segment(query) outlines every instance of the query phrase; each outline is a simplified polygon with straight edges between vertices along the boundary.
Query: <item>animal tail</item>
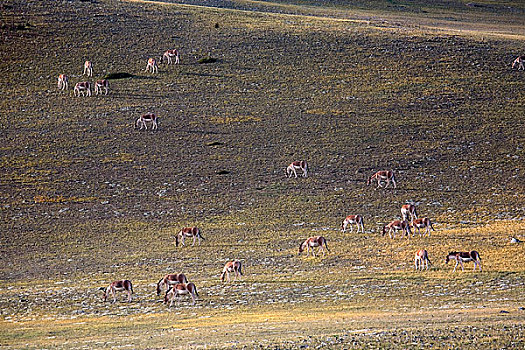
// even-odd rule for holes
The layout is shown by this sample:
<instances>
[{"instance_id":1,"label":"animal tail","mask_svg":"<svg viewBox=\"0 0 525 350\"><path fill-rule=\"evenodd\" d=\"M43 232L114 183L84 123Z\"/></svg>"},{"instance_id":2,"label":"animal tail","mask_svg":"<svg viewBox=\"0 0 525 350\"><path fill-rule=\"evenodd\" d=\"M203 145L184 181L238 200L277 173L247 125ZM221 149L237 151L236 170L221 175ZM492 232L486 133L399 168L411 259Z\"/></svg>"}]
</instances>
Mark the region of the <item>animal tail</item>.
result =
<instances>
[{"instance_id":1,"label":"animal tail","mask_svg":"<svg viewBox=\"0 0 525 350\"><path fill-rule=\"evenodd\" d=\"M178 233L175 237L175 242L177 248L179 244L179 235Z\"/></svg>"},{"instance_id":2,"label":"animal tail","mask_svg":"<svg viewBox=\"0 0 525 350\"><path fill-rule=\"evenodd\" d=\"M330 251L328 248L326 238L324 241L324 244L328 252Z\"/></svg>"},{"instance_id":3,"label":"animal tail","mask_svg":"<svg viewBox=\"0 0 525 350\"><path fill-rule=\"evenodd\" d=\"M196 286L193 284L193 290L196 297L198 298L199 296Z\"/></svg>"},{"instance_id":4,"label":"animal tail","mask_svg":"<svg viewBox=\"0 0 525 350\"><path fill-rule=\"evenodd\" d=\"M240 263L239 268L239 272L242 277L243 274L242 270L243 268L243 267L242 263Z\"/></svg>"},{"instance_id":5,"label":"animal tail","mask_svg":"<svg viewBox=\"0 0 525 350\"><path fill-rule=\"evenodd\" d=\"M133 287L131 281L130 282L130 288L131 294L134 294Z\"/></svg>"},{"instance_id":6,"label":"animal tail","mask_svg":"<svg viewBox=\"0 0 525 350\"><path fill-rule=\"evenodd\" d=\"M433 226L431 221L430 220L429 218L429 224L432 230L435 231L434 227Z\"/></svg>"}]
</instances>

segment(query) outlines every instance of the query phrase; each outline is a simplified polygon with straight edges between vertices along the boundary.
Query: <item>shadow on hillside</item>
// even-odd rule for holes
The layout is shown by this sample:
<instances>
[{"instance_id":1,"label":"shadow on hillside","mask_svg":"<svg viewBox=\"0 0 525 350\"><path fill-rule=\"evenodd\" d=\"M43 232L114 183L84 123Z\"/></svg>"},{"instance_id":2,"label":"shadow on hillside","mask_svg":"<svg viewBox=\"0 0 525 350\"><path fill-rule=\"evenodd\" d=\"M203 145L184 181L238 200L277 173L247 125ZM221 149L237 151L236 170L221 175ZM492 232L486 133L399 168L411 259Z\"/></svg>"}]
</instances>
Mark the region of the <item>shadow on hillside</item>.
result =
<instances>
[{"instance_id":1,"label":"shadow on hillside","mask_svg":"<svg viewBox=\"0 0 525 350\"><path fill-rule=\"evenodd\" d=\"M221 78L225 77L224 75L220 75L204 73L198 73L189 72L185 73L182 74L192 76L206 77L210 77Z\"/></svg>"}]
</instances>

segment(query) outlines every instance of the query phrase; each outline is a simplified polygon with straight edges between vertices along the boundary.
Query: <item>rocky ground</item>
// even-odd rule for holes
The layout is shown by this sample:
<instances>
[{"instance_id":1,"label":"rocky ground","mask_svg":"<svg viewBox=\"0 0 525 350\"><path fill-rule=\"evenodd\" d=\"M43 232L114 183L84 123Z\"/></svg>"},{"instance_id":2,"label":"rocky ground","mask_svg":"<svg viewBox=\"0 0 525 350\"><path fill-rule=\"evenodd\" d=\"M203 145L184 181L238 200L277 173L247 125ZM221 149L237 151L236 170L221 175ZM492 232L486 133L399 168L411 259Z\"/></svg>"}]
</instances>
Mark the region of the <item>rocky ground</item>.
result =
<instances>
[{"instance_id":1,"label":"rocky ground","mask_svg":"<svg viewBox=\"0 0 525 350\"><path fill-rule=\"evenodd\" d=\"M431 19L412 7L407 16L376 6L363 18L363 7L328 6L304 7L302 3L224 2L226 9L131 1L102 1L64 1L53 7L41 1L11 1L2 5L0 79L3 98L0 105L1 150L0 345L7 348L176 348L193 347L334 348L475 348L520 348L523 344L523 245L510 243L510 236L524 240L523 100L524 74L509 67L523 41L518 31L513 35L513 14L523 7L508 3L516 11L471 9L456 1L457 10L478 20L476 31L428 30L413 18ZM429 216L437 229L428 237L388 239L380 234L384 224L400 217L399 207L407 202L416 203L420 216ZM194 307L187 298L169 310L155 294L155 283L165 274L183 271L197 285L201 298ZM454 266L443 264L448 251L478 249L483 260L483 272L451 272ZM77 81L101 79L112 73L126 73L131 77L111 80L108 96L72 97L72 87ZM102 303L99 288L124 277L134 281L134 302ZM297 256L298 245L312 234L326 236L331 253L324 257ZM148 57L160 57L168 47L181 50L180 66L160 65L158 75L144 72ZM200 246L174 247L174 237L182 226L200 226L205 239ZM394 190L365 185L367 176L380 169L394 169L399 186ZM242 280L226 284L218 281L223 264L237 258L247 267ZM286 179L284 170L289 161L307 159L311 170L308 178ZM341 219L354 212L365 216L365 233L340 232ZM132 127L137 117L149 111L159 115L159 130L140 131ZM429 272L413 272L413 253L420 248L428 249L433 265ZM57 91L56 78L61 72L71 76L68 92ZM482 25L495 19L503 16L501 33L491 33ZM81 76L83 61L92 60L96 76L88 78ZM200 58L215 58L213 63L199 64Z\"/></svg>"}]
</instances>

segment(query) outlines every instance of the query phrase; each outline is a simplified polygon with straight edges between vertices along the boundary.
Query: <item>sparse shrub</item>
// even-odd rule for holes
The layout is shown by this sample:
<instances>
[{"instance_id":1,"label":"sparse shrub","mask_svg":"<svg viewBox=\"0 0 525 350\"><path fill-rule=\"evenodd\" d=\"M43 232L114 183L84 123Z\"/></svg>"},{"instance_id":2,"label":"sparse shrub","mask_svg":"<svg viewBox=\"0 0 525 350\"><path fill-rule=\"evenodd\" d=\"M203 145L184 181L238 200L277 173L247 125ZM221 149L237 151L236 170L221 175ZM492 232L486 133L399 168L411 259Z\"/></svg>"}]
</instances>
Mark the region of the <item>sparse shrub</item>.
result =
<instances>
[{"instance_id":1,"label":"sparse shrub","mask_svg":"<svg viewBox=\"0 0 525 350\"><path fill-rule=\"evenodd\" d=\"M117 73L110 73L105 76L104 79L109 79L107 80L116 79L122 79L135 77L132 74L124 72L119 72Z\"/></svg>"},{"instance_id":2,"label":"sparse shrub","mask_svg":"<svg viewBox=\"0 0 525 350\"><path fill-rule=\"evenodd\" d=\"M201 64L214 63L218 61L217 59L209 56L207 56L198 60L198 63Z\"/></svg>"}]
</instances>

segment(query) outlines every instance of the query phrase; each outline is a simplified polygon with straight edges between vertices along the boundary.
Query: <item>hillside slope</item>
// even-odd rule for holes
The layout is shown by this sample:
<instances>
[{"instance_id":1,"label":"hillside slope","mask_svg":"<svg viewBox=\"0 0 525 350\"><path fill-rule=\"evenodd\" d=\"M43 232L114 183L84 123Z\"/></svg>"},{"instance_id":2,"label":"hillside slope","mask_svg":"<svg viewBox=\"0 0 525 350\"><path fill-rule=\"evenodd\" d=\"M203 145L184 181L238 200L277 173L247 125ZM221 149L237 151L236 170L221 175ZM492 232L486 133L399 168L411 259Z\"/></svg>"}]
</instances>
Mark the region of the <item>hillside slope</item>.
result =
<instances>
[{"instance_id":1,"label":"hillside slope","mask_svg":"<svg viewBox=\"0 0 525 350\"><path fill-rule=\"evenodd\" d=\"M522 246L509 244L509 236L524 237L524 73L509 67L524 45L518 37L456 35L448 29L436 33L412 24L385 25L382 19L355 17L343 7L304 8L298 15L131 1L68 1L52 7L36 0L4 4L0 68L0 84L3 98L0 104L2 213L0 270L1 344L11 348L74 347L101 348L126 345L113 337L127 332L137 348L164 348L167 334L178 348L181 340L208 347L279 344L280 339L295 342L279 346L295 348L304 342L336 347L354 337L355 347L375 344L376 337L396 348L406 346L398 331L409 329L416 344L450 348L459 344L509 347L521 344L507 331L509 326L523 334L521 302L525 273L520 258ZM202 298L195 308L185 301L169 313L154 293L155 284L165 273L184 271L198 287ZM420 215L431 218L436 229L430 237L391 240L381 234L382 225L400 217L399 207L406 202L416 203ZM136 296L133 304L102 305L97 288L121 277L134 280ZM442 260L449 251L477 249L483 258L484 272L452 274ZM100 79L111 73L130 73L132 78L111 80L108 96L72 97L75 82ZM326 258L297 257L297 247L306 237L320 234L327 237L331 252ZM173 238L182 226L200 226L206 239L200 247L175 248ZM243 260L247 274L237 283L221 285L218 279L223 263L234 258ZM181 65L159 64L159 74L145 73L147 58L159 58L169 47L181 50ZM382 169L394 169L399 187L380 189L366 185L367 176ZM459 308L472 309L471 325L484 328L476 341L472 329L461 328L462 335L454 336L447 319L463 322L467 316L453 312ZM344 216L355 213L364 215L366 234L342 233L339 227ZM426 247L435 266L423 275L412 272L413 253ZM311 170L308 178L285 178L285 168L291 161L305 159ZM153 112L159 116L159 130L138 131L132 125L145 112ZM70 76L68 92L56 90L58 73ZM94 78L81 76L84 60L93 61ZM223 329L238 323L247 323L246 333ZM428 334L412 324L413 318L429 324ZM199 64L204 57L216 58L214 63ZM346 15L328 16L332 10Z\"/></svg>"}]
</instances>

